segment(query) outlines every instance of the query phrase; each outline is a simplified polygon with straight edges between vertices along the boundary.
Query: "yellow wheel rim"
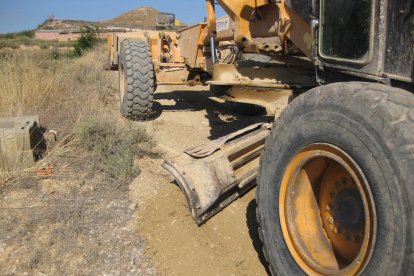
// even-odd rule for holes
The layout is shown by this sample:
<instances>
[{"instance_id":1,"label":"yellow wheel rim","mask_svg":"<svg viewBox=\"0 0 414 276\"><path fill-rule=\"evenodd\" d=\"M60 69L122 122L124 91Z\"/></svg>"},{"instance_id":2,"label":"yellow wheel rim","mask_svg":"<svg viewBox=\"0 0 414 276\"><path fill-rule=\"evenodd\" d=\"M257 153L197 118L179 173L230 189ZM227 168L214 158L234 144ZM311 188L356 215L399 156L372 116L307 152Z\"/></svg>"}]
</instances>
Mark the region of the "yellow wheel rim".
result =
<instances>
[{"instance_id":1,"label":"yellow wheel rim","mask_svg":"<svg viewBox=\"0 0 414 276\"><path fill-rule=\"evenodd\" d=\"M294 260L303 271L309 275L353 275L363 271L371 255L375 240L376 218L373 198L368 183L361 170L352 158L335 146L327 144L312 144L297 153L287 167L282 179L279 200L280 221L282 232L288 248Z\"/></svg>"}]
</instances>

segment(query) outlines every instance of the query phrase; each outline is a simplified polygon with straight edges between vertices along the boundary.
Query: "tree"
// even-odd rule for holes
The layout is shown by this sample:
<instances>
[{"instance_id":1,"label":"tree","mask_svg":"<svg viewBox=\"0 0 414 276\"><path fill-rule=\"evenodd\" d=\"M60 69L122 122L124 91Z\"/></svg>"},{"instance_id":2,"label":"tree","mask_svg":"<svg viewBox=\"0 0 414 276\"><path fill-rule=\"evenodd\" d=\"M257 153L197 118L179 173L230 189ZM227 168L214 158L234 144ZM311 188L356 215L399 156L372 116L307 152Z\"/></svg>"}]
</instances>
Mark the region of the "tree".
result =
<instances>
[{"instance_id":1,"label":"tree","mask_svg":"<svg viewBox=\"0 0 414 276\"><path fill-rule=\"evenodd\" d=\"M94 47L98 41L98 37L97 30L95 28L88 26L81 28L81 36L76 43L74 47L75 47L74 52L75 56L80 56L84 53L83 52Z\"/></svg>"}]
</instances>

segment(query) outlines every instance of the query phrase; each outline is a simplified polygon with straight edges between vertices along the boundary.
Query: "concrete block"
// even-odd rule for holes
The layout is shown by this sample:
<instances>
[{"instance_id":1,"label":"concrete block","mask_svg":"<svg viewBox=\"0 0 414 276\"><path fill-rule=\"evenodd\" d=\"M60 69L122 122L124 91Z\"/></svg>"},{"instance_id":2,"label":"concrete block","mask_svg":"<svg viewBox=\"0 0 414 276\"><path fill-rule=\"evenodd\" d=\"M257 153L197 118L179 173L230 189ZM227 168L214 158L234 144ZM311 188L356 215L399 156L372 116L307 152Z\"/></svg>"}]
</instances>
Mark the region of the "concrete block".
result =
<instances>
[{"instance_id":1,"label":"concrete block","mask_svg":"<svg viewBox=\"0 0 414 276\"><path fill-rule=\"evenodd\" d=\"M39 155L43 148L45 148L45 141L39 125L39 120L38 116L25 116L27 117L0 118L0 171L8 172L22 170L31 167L41 156Z\"/></svg>"}]
</instances>

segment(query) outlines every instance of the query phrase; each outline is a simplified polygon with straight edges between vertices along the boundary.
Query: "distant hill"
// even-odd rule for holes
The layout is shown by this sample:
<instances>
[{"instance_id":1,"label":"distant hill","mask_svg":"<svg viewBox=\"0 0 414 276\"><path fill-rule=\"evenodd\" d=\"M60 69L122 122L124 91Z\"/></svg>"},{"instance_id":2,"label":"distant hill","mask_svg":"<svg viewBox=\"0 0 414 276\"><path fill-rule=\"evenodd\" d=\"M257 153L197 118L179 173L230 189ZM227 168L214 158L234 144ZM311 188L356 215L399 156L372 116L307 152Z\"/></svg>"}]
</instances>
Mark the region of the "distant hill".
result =
<instances>
[{"instance_id":1,"label":"distant hill","mask_svg":"<svg viewBox=\"0 0 414 276\"><path fill-rule=\"evenodd\" d=\"M114 18L109 20L99 21L94 21L70 20L48 19L37 28L40 29L47 30L54 29L78 29L82 26L89 25L87 26L104 27L119 27L134 28L151 29L155 29L157 18L158 10L151 7L139 7L139 8L132 10L126 12ZM182 27L187 25L176 18L176 26Z\"/></svg>"},{"instance_id":2,"label":"distant hill","mask_svg":"<svg viewBox=\"0 0 414 276\"><path fill-rule=\"evenodd\" d=\"M105 25L111 25L119 27L144 28L152 28L156 26L156 21L157 15L159 11L153 8L149 7L139 7L139 8L126 12L115 18L107 21L100 22Z\"/></svg>"},{"instance_id":3,"label":"distant hill","mask_svg":"<svg viewBox=\"0 0 414 276\"><path fill-rule=\"evenodd\" d=\"M87 21L79 20L69 20L51 19L47 19L47 20L40 25L39 25L37 29L43 30L64 29L78 29L83 26L100 26L102 25L98 22Z\"/></svg>"}]
</instances>

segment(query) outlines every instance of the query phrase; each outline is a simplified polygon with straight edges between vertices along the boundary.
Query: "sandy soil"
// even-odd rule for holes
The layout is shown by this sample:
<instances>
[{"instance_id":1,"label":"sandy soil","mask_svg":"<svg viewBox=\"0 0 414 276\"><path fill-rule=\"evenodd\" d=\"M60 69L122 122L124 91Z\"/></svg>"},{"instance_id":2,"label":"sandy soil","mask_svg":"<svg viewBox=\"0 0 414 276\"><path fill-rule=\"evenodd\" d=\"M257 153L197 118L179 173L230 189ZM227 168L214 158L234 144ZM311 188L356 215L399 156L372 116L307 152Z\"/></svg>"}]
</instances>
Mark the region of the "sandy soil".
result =
<instances>
[{"instance_id":1,"label":"sandy soil","mask_svg":"<svg viewBox=\"0 0 414 276\"><path fill-rule=\"evenodd\" d=\"M258 237L255 210L255 189L231 205L200 227L196 226L188 210L184 196L169 174L160 168L164 158L175 156L186 148L200 144L232 132L250 124L268 119L261 117L245 117L233 113L228 105L213 97L206 91L197 91L193 88L177 87L162 87L156 95L158 118L145 124L155 133L163 157L159 159L146 158L138 162L143 173L130 185L130 199L138 204L137 214L140 236L147 242L146 255L152 260L157 272L162 275L267 275L260 249L261 243Z\"/></svg>"},{"instance_id":2,"label":"sandy soil","mask_svg":"<svg viewBox=\"0 0 414 276\"><path fill-rule=\"evenodd\" d=\"M135 122L136 125L143 124L154 134L158 143L157 154L137 161L142 173L128 186L120 186L108 180L88 166L92 163L88 156L67 156L55 162L53 175L45 179L31 176L14 180L0 190L0 275L233 275L267 275L260 249L255 212L255 189L236 201L201 227L196 226L187 208L185 198L168 173L161 168L163 160L178 154L188 147L197 145L227 134L253 123L269 119L261 117L243 117L232 112L228 104L212 97L206 90L184 87L161 87L155 97L155 118L145 123ZM116 112L114 120L127 121ZM113 110L117 109L117 101L113 100Z\"/></svg>"}]
</instances>

